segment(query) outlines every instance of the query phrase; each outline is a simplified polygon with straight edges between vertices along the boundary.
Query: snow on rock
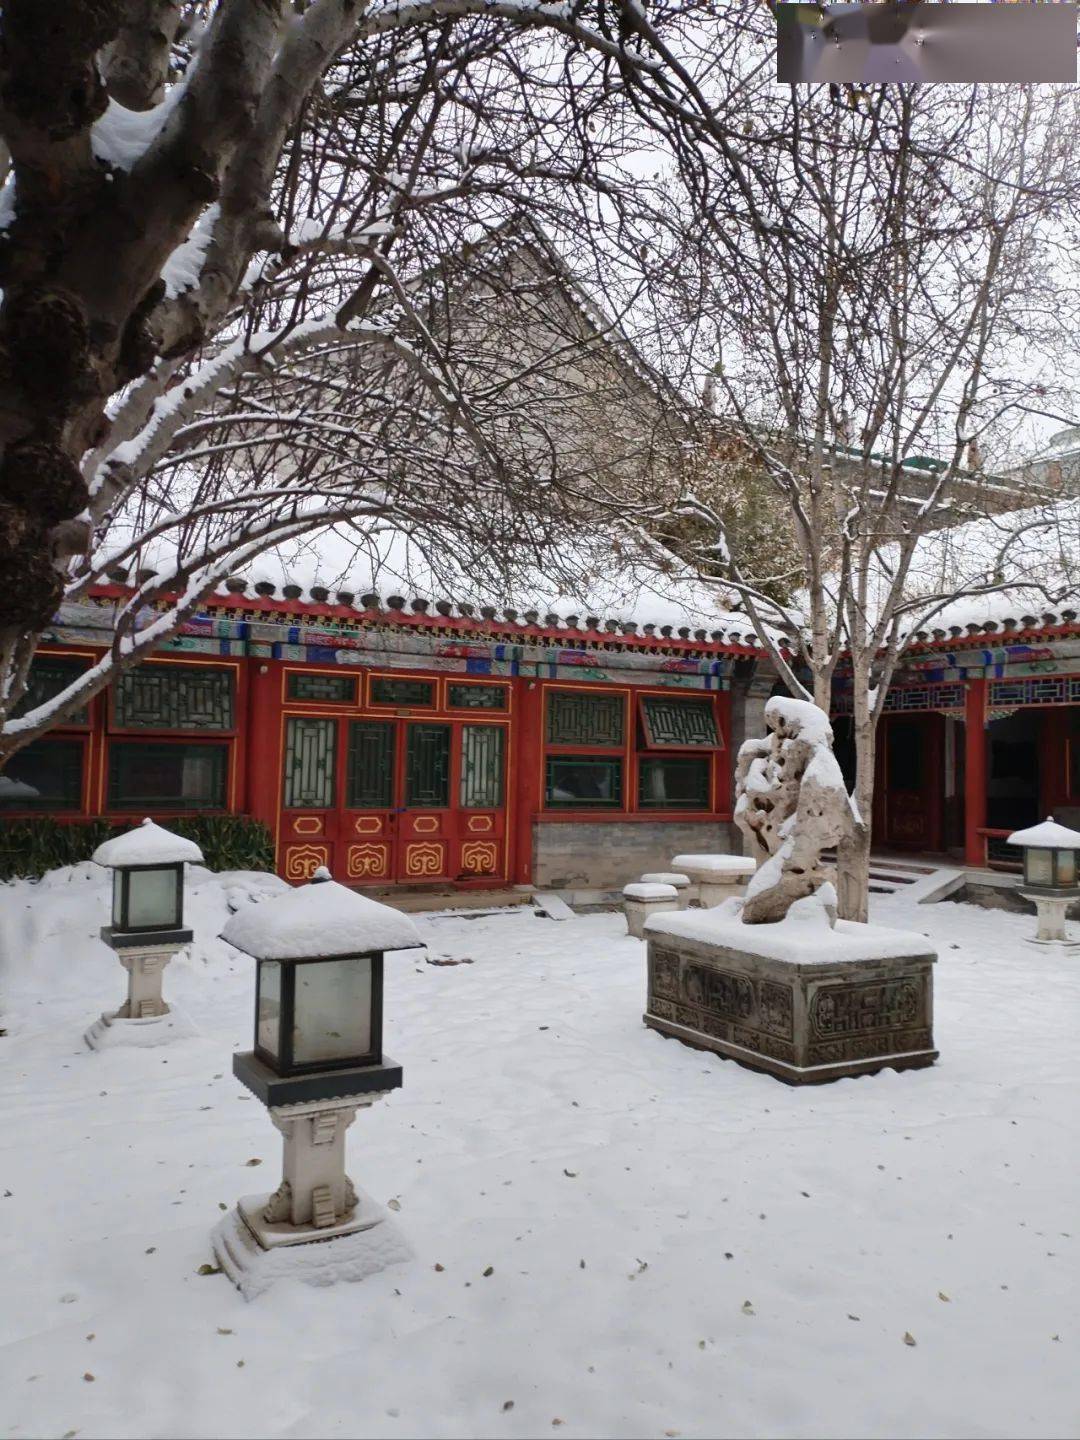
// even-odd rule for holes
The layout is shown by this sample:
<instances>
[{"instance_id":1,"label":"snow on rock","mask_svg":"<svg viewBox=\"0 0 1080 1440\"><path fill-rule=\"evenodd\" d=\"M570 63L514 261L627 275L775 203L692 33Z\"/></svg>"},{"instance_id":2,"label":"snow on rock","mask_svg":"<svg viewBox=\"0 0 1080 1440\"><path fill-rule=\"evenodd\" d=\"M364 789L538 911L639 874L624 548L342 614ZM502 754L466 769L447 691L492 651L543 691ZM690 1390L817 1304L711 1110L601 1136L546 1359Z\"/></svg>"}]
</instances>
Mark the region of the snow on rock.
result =
<instances>
[{"instance_id":1,"label":"snow on rock","mask_svg":"<svg viewBox=\"0 0 1080 1440\"><path fill-rule=\"evenodd\" d=\"M1062 849L1080 849L1080 832L1057 823L1051 815L1047 820L1029 828L1015 832L1007 837L1006 843L1031 848Z\"/></svg>"},{"instance_id":2,"label":"snow on rock","mask_svg":"<svg viewBox=\"0 0 1080 1440\"><path fill-rule=\"evenodd\" d=\"M202 863L203 857L202 850L194 841L175 834L146 818L137 826L123 834L106 841L97 847L92 856L93 861L102 866L136 866L190 862Z\"/></svg>"},{"instance_id":3,"label":"snow on rock","mask_svg":"<svg viewBox=\"0 0 1080 1440\"><path fill-rule=\"evenodd\" d=\"M260 960L301 959L423 947L423 942L411 917L330 880L319 879L238 911L223 929L221 939Z\"/></svg>"},{"instance_id":4,"label":"snow on rock","mask_svg":"<svg viewBox=\"0 0 1080 1440\"><path fill-rule=\"evenodd\" d=\"M782 725L787 732L813 745L825 745L830 751L833 743L833 733L829 718L821 708L811 702L779 696L774 696L766 702L764 716L767 726L771 724L778 728Z\"/></svg>"},{"instance_id":5,"label":"snow on rock","mask_svg":"<svg viewBox=\"0 0 1080 1440\"><path fill-rule=\"evenodd\" d=\"M625 898L645 901L656 900L674 900L678 898L678 893L675 886L664 882L633 882L624 886L622 893Z\"/></svg>"},{"instance_id":6,"label":"snow on rock","mask_svg":"<svg viewBox=\"0 0 1080 1440\"><path fill-rule=\"evenodd\" d=\"M742 897L730 899L711 909L658 914L645 921L647 935L666 934L719 945L765 958L788 961L800 967L896 957L917 957L935 953L933 945L923 934L840 920L833 927L829 919L830 905L835 913L836 896L830 884L792 903L785 918L768 924L744 925L741 916L745 902Z\"/></svg>"}]
</instances>

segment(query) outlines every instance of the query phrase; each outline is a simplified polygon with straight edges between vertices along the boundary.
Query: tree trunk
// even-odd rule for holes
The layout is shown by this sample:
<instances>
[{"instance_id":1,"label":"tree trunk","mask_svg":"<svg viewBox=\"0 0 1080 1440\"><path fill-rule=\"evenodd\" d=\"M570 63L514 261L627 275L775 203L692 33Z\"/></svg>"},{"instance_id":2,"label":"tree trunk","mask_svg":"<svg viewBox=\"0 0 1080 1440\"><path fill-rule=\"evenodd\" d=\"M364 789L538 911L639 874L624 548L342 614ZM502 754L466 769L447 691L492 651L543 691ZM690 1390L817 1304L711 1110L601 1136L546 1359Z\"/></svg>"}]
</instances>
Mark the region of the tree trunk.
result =
<instances>
[{"instance_id":1,"label":"tree trunk","mask_svg":"<svg viewBox=\"0 0 1080 1440\"><path fill-rule=\"evenodd\" d=\"M854 809L850 832L838 844L837 888L839 918L866 923L868 916L869 874L876 751L876 729L870 703L869 681L857 661L854 678L854 730L856 770L853 794Z\"/></svg>"},{"instance_id":2,"label":"tree trunk","mask_svg":"<svg viewBox=\"0 0 1080 1440\"><path fill-rule=\"evenodd\" d=\"M865 923L868 917L869 871L871 840L869 825L862 824L853 826L851 833L842 839L838 845L837 890L838 904L837 911L839 918Z\"/></svg>"}]
</instances>

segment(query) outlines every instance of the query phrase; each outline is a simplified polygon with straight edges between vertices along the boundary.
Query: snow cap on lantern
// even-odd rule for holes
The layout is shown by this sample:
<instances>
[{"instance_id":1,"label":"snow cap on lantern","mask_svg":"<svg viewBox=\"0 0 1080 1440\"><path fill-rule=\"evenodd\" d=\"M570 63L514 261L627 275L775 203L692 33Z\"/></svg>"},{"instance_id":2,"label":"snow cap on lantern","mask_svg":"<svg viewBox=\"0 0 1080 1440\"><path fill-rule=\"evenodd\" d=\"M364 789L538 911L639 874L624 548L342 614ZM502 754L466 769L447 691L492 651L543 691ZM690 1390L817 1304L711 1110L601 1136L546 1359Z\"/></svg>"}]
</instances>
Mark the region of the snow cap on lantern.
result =
<instances>
[{"instance_id":1,"label":"snow cap on lantern","mask_svg":"<svg viewBox=\"0 0 1080 1440\"><path fill-rule=\"evenodd\" d=\"M1080 845L1080 832L1059 824L1051 816L1045 821L1035 826L1010 834L1006 842L1023 848L1025 885L1035 890L1074 891L1078 885Z\"/></svg>"},{"instance_id":2,"label":"snow cap on lantern","mask_svg":"<svg viewBox=\"0 0 1080 1440\"><path fill-rule=\"evenodd\" d=\"M310 883L236 913L224 928L222 938L258 961L254 1050L256 1058L279 1078L382 1065L382 985L384 952L424 946L410 917L334 882L322 866Z\"/></svg>"},{"instance_id":3,"label":"snow cap on lantern","mask_svg":"<svg viewBox=\"0 0 1080 1440\"><path fill-rule=\"evenodd\" d=\"M113 869L112 923L107 938L110 944L123 943L125 937L132 937L131 943L145 944L151 935L178 941L183 928L183 871L185 863L201 863L204 856L195 842L171 832L147 818L140 825L99 845L91 857L96 863Z\"/></svg>"}]
</instances>

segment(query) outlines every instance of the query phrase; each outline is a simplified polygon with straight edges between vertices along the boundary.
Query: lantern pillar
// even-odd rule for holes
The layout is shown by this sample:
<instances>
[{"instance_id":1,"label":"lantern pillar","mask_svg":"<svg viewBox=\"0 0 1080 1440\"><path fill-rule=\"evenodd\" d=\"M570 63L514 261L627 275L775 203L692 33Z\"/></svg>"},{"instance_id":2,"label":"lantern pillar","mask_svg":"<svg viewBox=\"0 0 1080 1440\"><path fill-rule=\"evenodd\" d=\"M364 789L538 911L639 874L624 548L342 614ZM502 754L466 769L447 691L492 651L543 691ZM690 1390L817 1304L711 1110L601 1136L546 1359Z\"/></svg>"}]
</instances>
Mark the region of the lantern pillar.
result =
<instances>
[{"instance_id":1,"label":"lantern pillar","mask_svg":"<svg viewBox=\"0 0 1080 1440\"><path fill-rule=\"evenodd\" d=\"M119 1019L143 1019L158 1018L170 1013L170 1008L163 998L163 971L175 953L175 949L133 948L117 951L122 965L128 973L128 998L113 1017Z\"/></svg>"},{"instance_id":2,"label":"lantern pillar","mask_svg":"<svg viewBox=\"0 0 1080 1440\"><path fill-rule=\"evenodd\" d=\"M1075 897L1066 895L1057 897L1034 892L1021 891L1022 896L1036 904L1037 931L1034 943L1054 943L1072 948L1079 942L1070 941L1065 928L1066 912Z\"/></svg>"}]
</instances>

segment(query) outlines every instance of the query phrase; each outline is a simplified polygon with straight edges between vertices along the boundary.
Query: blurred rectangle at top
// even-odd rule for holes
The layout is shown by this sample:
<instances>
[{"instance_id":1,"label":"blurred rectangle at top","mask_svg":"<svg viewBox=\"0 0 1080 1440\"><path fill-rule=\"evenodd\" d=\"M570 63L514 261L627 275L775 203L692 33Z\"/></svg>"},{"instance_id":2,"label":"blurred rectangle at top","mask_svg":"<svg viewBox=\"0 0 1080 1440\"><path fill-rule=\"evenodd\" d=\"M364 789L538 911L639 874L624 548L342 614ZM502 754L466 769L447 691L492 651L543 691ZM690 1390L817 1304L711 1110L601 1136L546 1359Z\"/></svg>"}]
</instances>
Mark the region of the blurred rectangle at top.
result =
<instances>
[{"instance_id":1,"label":"blurred rectangle at top","mask_svg":"<svg viewBox=\"0 0 1080 1440\"><path fill-rule=\"evenodd\" d=\"M924 0L891 0L887 3L777 4L775 10L778 31L777 80L789 83L856 82L869 83L932 82L1076 82L1077 3L928 3Z\"/></svg>"}]
</instances>

